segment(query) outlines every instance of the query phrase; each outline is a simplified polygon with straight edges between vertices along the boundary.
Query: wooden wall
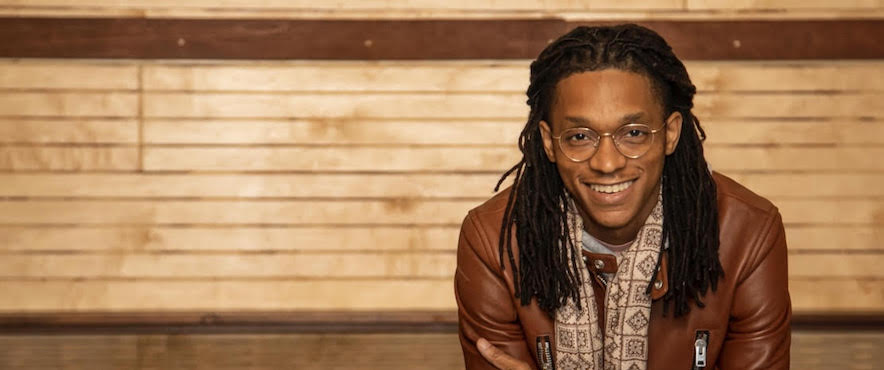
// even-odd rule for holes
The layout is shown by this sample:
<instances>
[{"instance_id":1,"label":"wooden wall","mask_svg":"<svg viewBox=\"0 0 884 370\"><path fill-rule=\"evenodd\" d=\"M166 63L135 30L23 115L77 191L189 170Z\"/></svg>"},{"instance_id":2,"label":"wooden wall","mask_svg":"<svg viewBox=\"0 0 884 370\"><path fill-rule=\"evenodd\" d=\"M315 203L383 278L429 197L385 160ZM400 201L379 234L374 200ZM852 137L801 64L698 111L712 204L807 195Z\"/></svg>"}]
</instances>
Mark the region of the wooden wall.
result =
<instances>
[{"instance_id":1,"label":"wooden wall","mask_svg":"<svg viewBox=\"0 0 884 370\"><path fill-rule=\"evenodd\" d=\"M487 199L500 173L517 160L515 142L526 115L527 60L377 61L278 61L2 59L0 63L0 255L0 311L15 313L94 311L413 310L449 311L455 308L452 283L458 227L467 210ZM884 161L884 60L762 61L688 61L688 69L699 90L696 111L709 135L706 149L712 166L773 200L783 212L790 249L790 283L795 313L884 312ZM237 17L495 17L560 15L591 19L874 17L884 14L881 2L857 1L830 2L681 0L592 2L588 7L577 1L340 1L323 3L294 1L79 1L75 7L55 0L0 0L0 15L28 16Z\"/></svg>"}]
</instances>

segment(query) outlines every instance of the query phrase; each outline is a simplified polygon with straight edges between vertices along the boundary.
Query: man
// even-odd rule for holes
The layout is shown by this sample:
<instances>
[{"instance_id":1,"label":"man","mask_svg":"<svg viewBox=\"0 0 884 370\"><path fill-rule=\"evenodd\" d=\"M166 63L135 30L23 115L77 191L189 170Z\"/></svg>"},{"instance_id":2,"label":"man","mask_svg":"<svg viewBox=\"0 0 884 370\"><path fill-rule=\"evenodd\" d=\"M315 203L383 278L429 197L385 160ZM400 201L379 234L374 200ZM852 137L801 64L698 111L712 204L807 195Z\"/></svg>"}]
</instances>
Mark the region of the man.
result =
<instances>
[{"instance_id":1,"label":"man","mask_svg":"<svg viewBox=\"0 0 884 370\"><path fill-rule=\"evenodd\" d=\"M787 285L787 255L782 219L773 204L724 176L710 171L702 152L705 134L691 111L696 90L684 66L664 40L652 31L634 24L611 27L579 27L550 44L531 65L530 85L527 91L530 116L518 142L524 158L503 176L515 174L514 185L468 213L461 230L455 286L459 310L459 332L467 369L788 369L791 309Z\"/></svg>"}]
</instances>

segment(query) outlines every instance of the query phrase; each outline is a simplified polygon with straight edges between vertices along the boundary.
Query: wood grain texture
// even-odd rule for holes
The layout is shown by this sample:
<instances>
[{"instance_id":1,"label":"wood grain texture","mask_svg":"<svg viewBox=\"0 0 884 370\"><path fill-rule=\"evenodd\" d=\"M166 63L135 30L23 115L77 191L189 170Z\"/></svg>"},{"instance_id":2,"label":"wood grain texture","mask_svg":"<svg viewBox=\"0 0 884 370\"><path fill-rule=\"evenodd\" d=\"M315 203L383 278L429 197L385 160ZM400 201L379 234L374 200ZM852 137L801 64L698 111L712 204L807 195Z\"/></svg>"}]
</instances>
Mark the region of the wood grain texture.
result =
<instances>
[{"instance_id":1,"label":"wood grain texture","mask_svg":"<svg viewBox=\"0 0 884 370\"><path fill-rule=\"evenodd\" d=\"M249 281L220 279L200 281L15 281L0 281L0 288L4 293L4 299L0 301L0 311L36 312L41 311L87 311L91 310L130 311L235 311L274 310L337 310L345 307L349 310L452 310L456 308L451 280L395 280L387 279L365 280ZM863 305L867 297L859 296L855 305Z\"/></svg>"},{"instance_id":2,"label":"wood grain texture","mask_svg":"<svg viewBox=\"0 0 884 370\"><path fill-rule=\"evenodd\" d=\"M108 171L127 171L137 169L137 148L132 146L106 147L75 146L67 147L16 146L12 145L0 145L0 170L13 171L32 171L36 170L45 171L93 171L97 170Z\"/></svg>"},{"instance_id":3,"label":"wood grain texture","mask_svg":"<svg viewBox=\"0 0 884 370\"><path fill-rule=\"evenodd\" d=\"M138 144L138 121L133 119L65 119L61 120L29 119L18 118L20 119L0 119L0 143L14 143L21 144L26 143L65 144Z\"/></svg>"},{"instance_id":4,"label":"wood grain texture","mask_svg":"<svg viewBox=\"0 0 884 370\"><path fill-rule=\"evenodd\" d=\"M389 59L516 59L533 58L551 40L578 25L622 23L624 21L572 21L552 17L543 19L493 20L301 20L137 19L4 18L0 24L0 38L16 41L0 45L0 57L79 58L294 59L382 60ZM871 35L880 34L884 23L879 20L683 21L637 21L658 32L666 38L680 57L691 60L834 59L876 59L884 56L884 50Z\"/></svg>"},{"instance_id":5,"label":"wood grain texture","mask_svg":"<svg viewBox=\"0 0 884 370\"><path fill-rule=\"evenodd\" d=\"M44 92L18 92L0 91L0 116L57 117L135 117L138 110L138 99L135 93L115 92Z\"/></svg>"}]
</instances>

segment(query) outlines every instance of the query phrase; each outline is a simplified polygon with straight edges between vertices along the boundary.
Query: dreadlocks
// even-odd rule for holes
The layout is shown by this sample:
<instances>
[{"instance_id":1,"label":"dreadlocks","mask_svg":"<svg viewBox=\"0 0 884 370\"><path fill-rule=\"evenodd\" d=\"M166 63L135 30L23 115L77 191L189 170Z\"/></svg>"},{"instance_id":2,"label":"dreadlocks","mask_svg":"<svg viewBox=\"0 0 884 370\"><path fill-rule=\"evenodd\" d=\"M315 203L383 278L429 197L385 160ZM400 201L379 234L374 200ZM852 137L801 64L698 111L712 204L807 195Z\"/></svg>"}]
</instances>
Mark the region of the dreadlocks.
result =
<instances>
[{"instance_id":1,"label":"dreadlocks","mask_svg":"<svg viewBox=\"0 0 884 370\"><path fill-rule=\"evenodd\" d=\"M668 273L670 287L664 298L664 313L673 305L675 317L690 312L689 300L693 300L698 307L704 307L701 298L710 288L714 291L723 272L718 256L719 236L717 217L716 186L704 158L702 144L705 134L698 120L691 112L696 88L691 82L685 67L662 37L647 28L630 24L610 27L578 27L547 46L530 66L530 83L527 92L530 114L518 141L523 158L502 176L495 188L496 192L505 179L514 174L514 185L508 199L502 223L498 250L502 268L506 257L514 271L515 294L525 306L535 296L540 307L551 314L570 297L579 302L579 268L583 268L577 254L565 252L572 247L567 215L560 206L568 203L568 195L555 165L545 156L539 125L540 120L548 120L558 81L576 73L614 68L641 74L647 77L663 108L665 117L678 110L683 118L680 139L674 152L665 158L662 179L664 221L662 238L669 247L662 252L656 264L659 269L663 253L669 253ZM514 227L519 251L519 267L515 264L512 243Z\"/></svg>"}]
</instances>

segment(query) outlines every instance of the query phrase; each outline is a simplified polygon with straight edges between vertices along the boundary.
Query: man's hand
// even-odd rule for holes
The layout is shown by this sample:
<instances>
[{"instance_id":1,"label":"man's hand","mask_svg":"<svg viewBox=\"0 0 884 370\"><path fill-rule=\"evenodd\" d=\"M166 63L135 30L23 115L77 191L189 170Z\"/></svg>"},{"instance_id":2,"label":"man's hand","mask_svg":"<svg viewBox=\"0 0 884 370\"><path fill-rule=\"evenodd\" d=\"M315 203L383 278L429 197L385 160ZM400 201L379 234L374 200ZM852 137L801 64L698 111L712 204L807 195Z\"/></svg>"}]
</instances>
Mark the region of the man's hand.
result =
<instances>
[{"instance_id":1,"label":"man's hand","mask_svg":"<svg viewBox=\"0 0 884 370\"><path fill-rule=\"evenodd\" d=\"M481 355L488 361L499 369L504 370L531 370L531 366L529 364L510 356L503 351L495 347L482 337L477 342L477 347Z\"/></svg>"}]
</instances>

